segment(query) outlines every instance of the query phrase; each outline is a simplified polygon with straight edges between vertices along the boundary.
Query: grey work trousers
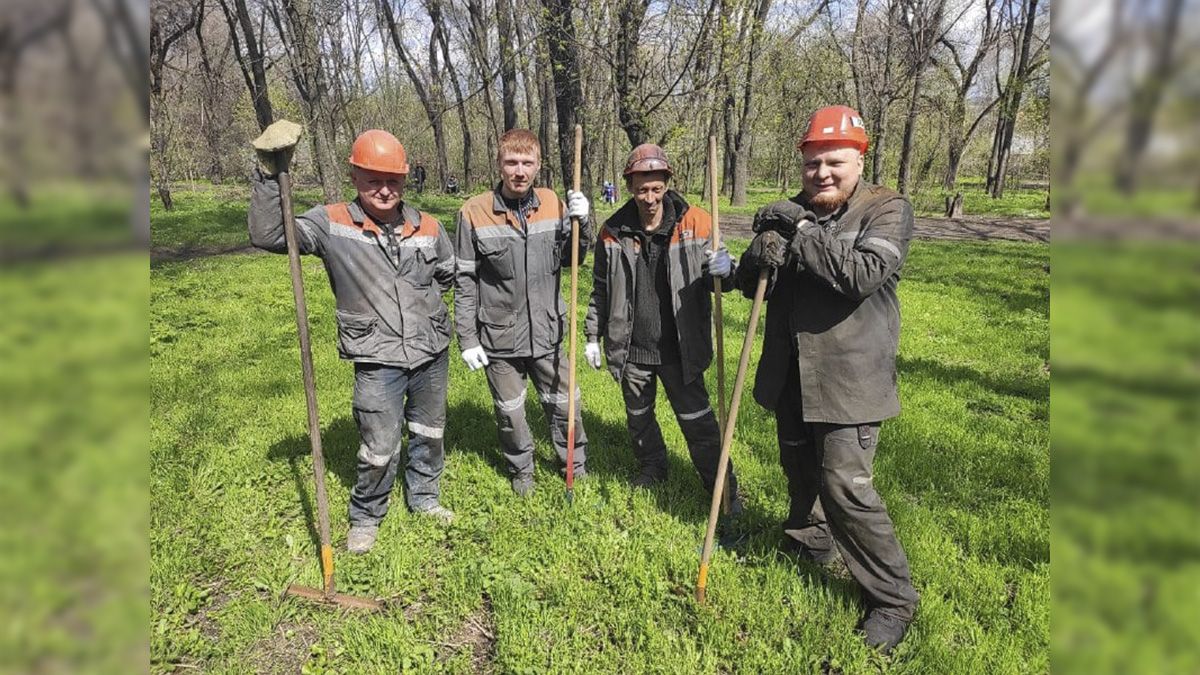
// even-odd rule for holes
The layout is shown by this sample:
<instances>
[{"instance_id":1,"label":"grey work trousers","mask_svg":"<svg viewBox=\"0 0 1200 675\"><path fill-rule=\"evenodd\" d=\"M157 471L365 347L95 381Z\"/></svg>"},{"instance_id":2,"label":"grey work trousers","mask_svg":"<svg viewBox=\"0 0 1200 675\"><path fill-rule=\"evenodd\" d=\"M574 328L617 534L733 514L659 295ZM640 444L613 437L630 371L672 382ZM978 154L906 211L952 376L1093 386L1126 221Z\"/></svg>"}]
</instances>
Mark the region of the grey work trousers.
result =
<instances>
[{"instance_id":1,"label":"grey work trousers","mask_svg":"<svg viewBox=\"0 0 1200 675\"><path fill-rule=\"evenodd\" d=\"M627 413L627 425L635 457L641 473L660 479L666 479L668 463L667 451L655 413L657 382L661 380L669 401L688 446L689 454L706 490L711 493L716 481L721 449L719 426L702 377L696 377L692 382L683 382L681 364L646 365L627 362L622 373L621 386ZM728 470L730 497L737 495L737 483L731 462Z\"/></svg>"},{"instance_id":2,"label":"grey work trousers","mask_svg":"<svg viewBox=\"0 0 1200 675\"><path fill-rule=\"evenodd\" d=\"M557 452L561 466L565 468L567 459L567 427L569 362L561 348L557 352L539 357L509 358L489 357L490 361L486 368L488 384L493 398L499 441L512 476L532 475L534 467L534 441L526 418L524 406L527 388L527 379L532 379L549 423L551 438ZM583 427L580 390L576 387L574 474L580 475L585 472L587 438Z\"/></svg>"},{"instance_id":3,"label":"grey work trousers","mask_svg":"<svg viewBox=\"0 0 1200 675\"><path fill-rule=\"evenodd\" d=\"M854 425L803 422L798 373L793 370L776 409L777 432L780 450L780 460L786 476L791 508L783 529L802 546L818 556L829 552L836 545L850 573L862 588L868 607L880 609L901 619L912 620L919 598L912 584L908 562L885 506L873 485L873 462L881 426L879 422Z\"/></svg>"},{"instance_id":4,"label":"grey work trousers","mask_svg":"<svg viewBox=\"0 0 1200 675\"><path fill-rule=\"evenodd\" d=\"M403 425L407 422L409 438L405 476L406 503L414 512L438 505L440 476L444 466L443 440L447 398L448 352L444 350L431 361L412 369L356 362L353 411L361 439L357 462L357 480L349 499L349 521L355 525L378 524L387 513L391 494L400 463Z\"/></svg>"}]
</instances>

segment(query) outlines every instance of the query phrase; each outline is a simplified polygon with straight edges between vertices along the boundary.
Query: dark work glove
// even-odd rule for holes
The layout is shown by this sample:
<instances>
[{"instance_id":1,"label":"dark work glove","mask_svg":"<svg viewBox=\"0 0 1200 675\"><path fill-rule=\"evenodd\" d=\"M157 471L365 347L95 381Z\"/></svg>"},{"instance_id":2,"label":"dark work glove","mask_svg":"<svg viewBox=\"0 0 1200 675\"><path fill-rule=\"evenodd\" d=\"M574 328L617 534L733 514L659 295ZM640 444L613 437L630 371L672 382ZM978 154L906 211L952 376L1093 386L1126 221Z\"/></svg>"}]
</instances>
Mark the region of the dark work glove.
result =
<instances>
[{"instance_id":1,"label":"dark work glove","mask_svg":"<svg viewBox=\"0 0 1200 675\"><path fill-rule=\"evenodd\" d=\"M816 223L816 216L810 211L790 200L780 200L762 207L755 215L752 228L755 233L770 231L778 232L787 241L795 234L798 224L806 219Z\"/></svg>"},{"instance_id":2,"label":"dark work glove","mask_svg":"<svg viewBox=\"0 0 1200 675\"><path fill-rule=\"evenodd\" d=\"M756 235L747 251L742 257L742 266L749 266L757 270L765 267L776 270L784 264L786 251L786 242L783 236L773 229L768 229Z\"/></svg>"}]
</instances>

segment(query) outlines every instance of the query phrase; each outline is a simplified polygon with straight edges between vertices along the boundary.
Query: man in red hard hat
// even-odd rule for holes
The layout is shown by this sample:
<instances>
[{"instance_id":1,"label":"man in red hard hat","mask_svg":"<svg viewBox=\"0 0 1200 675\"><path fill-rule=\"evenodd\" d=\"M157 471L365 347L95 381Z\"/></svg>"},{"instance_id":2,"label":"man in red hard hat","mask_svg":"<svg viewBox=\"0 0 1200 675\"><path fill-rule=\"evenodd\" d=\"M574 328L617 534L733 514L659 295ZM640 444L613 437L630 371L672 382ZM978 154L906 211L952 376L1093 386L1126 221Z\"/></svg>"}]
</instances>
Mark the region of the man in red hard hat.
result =
<instances>
[{"instance_id":1,"label":"man in red hard hat","mask_svg":"<svg viewBox=\"0 0 1200 675\"><path fill-rule=\"evenodd\" d=\"M758 364L754 394L760 405L775 411L781 462L789 484L790 514L784 524L786 539L810 560L824 564L840 554L866 598L867 611L860 626L869 645L887 652L903 639L918 604L907 561L887 511L874 486L873 463L882 421L900 414L895 367L900 321L896 290L913 231L913 211L908 200L893 190L861 180L868 139L861 116L848 106L830 106L816 110L798 147L804 156L802 193L761 208L754 218L755 239L741 261L737 279L744 292L751 295L761 269L770 270L771 282L762 355Z\"/></svg>"},{"instance_id":2,"label":"man in red hard hat","mask_svg":"<svg viewBox=\"0 0 1200 675\"><path fill-rule=\"evenodd\" d=\"M705 489L711 491L715 484L721 448L718 424L704 382L704 373L713 360L711 308L712 277L721 278L728 290L733 290L734 263L723 246L715 253L711 249L712 218L704 209L688 204L682 195L667 187L673 172L664 150L655 144L644 144L632 149L623 171L631 198L607 220L595 248L593 289L585 326L587 340L584 357L594 369L602 366L600 341L603 337L609 373L620 383L626 408L627 424L638 471L631 484L647 488L667 479L668 454L655 413L656 390L660 380L688 445L689 454ZM736 513L743 508L732 466L730 470L731 506Z\"/></svg>"},{"instance_id":3,"label":"man in red hard hat","mask_svg":"<svg viewBox=\"0 0 1200 675\"><path fill-rule=\"evenodd\" d=\"M442 295L452 285L455 259L451 242L439 221L403 202L408 163L403 145L388 132L374 129L362 133L354 142L349 159L350 178L359 195L354 201L315 207L295 219L299 252L322 257L336 300L337 339L340 357L355 363L353 412L360 434L357 480L350 497L348 551L365 554L373 546L400 464L403 426L410 430L404 483L407 506L415 513L450 522L454 514L439 503L439 482L444 464L443 439L446 406L450 321ZM259 154L260 166L255 173L248 221L251 241L256 247L286 254L277 171L275 155ZM298 125L291 146L299 135Z\"/></svg>"},{"instance_id":4,"label":"man in red hard hat","mask_svg":"<svg viewBox=\"0 0 1200 675\"><path fill-rule=\"evenodd\" d=\"M496 161L500 179L494 189L467 199L459 213L456 234L455 322L462 358L471 371L484 369L493 400L498 435L514 492L523 497L534 489L534 445L524 408L529 378L533 381L550 426L552 440L565 473L570 395L576 397L574 478L586 476L587 437L583 427L579 390L569 392L569 362L562 346L569 325L560 285L561 270L571 266L572 216L580 220L578 259L582 264L590 241L588 200L582 193L568 190L566 204L552 190L533 186L541 165L541 147L536 135L525 129L511 129L499 137Z\"/></svg>"}]
</instances>

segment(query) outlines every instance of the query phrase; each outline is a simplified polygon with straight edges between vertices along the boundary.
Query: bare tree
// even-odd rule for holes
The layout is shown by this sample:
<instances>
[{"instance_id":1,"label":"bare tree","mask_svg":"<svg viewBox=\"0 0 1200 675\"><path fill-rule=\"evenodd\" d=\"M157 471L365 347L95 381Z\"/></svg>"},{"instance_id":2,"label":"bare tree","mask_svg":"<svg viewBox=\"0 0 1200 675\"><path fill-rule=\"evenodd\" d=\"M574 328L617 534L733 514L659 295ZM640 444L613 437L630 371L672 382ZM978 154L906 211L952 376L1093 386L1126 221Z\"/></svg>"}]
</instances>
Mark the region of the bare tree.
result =
<instances>
[{"instance_id":1,"label":"bare tree","mask_svg":"<svg viewBox=\"0 0 1200 675\"><path fill-rule=\"evenodd\" d=\"M1025 87L1029 80L1031 71L1045 62L1042 57L1046 43L1042 39L1037 50L1032 49L1035 41L1039 41L1035 31L1037 25L1039 0L1022 0L1020 7L1020 23L1022 27L1017 40L1016 57L1013 62L1000 104L987 177L987 188L991 196L997 199L1003 196L1009 160L1018 116Z\"/></svg>"},{"instance_id":2,"label":"bare tree","mask_svg":"<svg viewBox=\"0 0 1200 675\"><path fill-rule=\"evenodd\" d=\"M245 0L219 0L229 28L235 56L243 75L259 127L263 130L274 121L274 117L266 74L266 62L262 41L263 27L256 28L252 20Z\"/></svg>"},{"instance_id":3,"label":"bare tree","mask_svg":"<svg viewBox=\"0 0 1200 675\"><path fill-rule=\"evenodd\" d=\"M908 194L912 161L914 136L926 71L936 46L945 36L945 20L946 0L905 0L901 20L907 31L912 83L908 110L902 135L897 182L897 189L903 194Z\"/></svg>"},{"instance_id":4,"label":"bare tree","mask_svg":"<svg viewBox=\"0 0 1200 675\"><path fill-rule=\"evenodd\" d=\"M164 99L163 82L163 69L174 45L191 31L196 24L200 10L199 6L187 0L178 0L174 2L161 1L154 4L150 17L149 90L151 109L150 137L151 155L155 164L155 188L166 211L174 209L170 186L173 172L169 145L172 135L170 112Z\"/></svg>"},{"instance_id":5,"label":"bare tree","mask_svg":"<svg viewBox=\"0 0 1200 675\"><path fill-rule=\"evenodd\" d=\"M965 128L968 110L968 99L976 83L976 78L986 58L998 45L1001 35L1000 25L995 16L997 0L984 0L983 24L980 30L973 26L970 30L970 41L975 42L975 51L968 62L963 55L964 45L947 37L941 41L952 61L954 68L950 68L943 60L938 60L938 65L955 85L955 96L951 107L949 121L947 164L942 183L944 189L952 190L956 184L961 160L967 144L989 112L994 108L1000 99L997 95L983 105L970 124Z\"/></svg>"},{"instance_id":6,"label":"bare tree","mask_svg":"<svg viewBox=\"0 0 1200 675\"><path fill-rule=\"evenodd\" d=\"M447 159L447 145L443 117L445 106L441 80L439 50L436 38L431 35L428 48L428 72L427 79L422 77L417 69L417 65L405 45L391 5L391 0L380 0L379 4L395 48L421 103L433 133L436 151L435 166L439 185L445 185L448 174Z\"/></svg>"},{"instance_id":7,"label":"bare tree","mask_svg":"<svg viewBox=\"0 0 1200 675\"><path fill-rule=\"evenodd\" d=\"M574 125L585 123L584 110L585 102L582 89L579 56L576 46L576 37L572 14L574 0L541 0L546 10L544 29L552 72L558 123L558 144L561 172L565 184L573 174ZM590 163L590 152L588 136L585 132L582 153L582 188L586 195L592 193L591 176L587 168Z\"/></svg>"}]
</instances>

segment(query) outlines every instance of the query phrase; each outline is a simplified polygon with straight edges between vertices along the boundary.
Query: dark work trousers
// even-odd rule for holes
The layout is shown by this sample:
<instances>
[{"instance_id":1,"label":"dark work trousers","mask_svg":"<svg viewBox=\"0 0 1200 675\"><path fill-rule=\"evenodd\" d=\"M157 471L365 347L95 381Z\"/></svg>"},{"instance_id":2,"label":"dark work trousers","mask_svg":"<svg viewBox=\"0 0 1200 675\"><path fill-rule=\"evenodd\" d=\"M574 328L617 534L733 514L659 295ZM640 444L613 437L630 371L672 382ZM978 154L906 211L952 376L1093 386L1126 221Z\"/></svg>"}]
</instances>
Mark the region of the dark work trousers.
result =
<instances>
[{"instance_id":1,"label":"dark work trousers","mask_svg":"<svg viewBox=\"0 0 1200 675\"><path fill-rule=\"evenodd\" d=\"M638 462L640 472L661 479L666 479L668 462L667 451L655 413L657 382L661 380L671 406L687 443L690 456L705 488L711 493L716 480L721 448L721 440L717 419L701 376L690 382L683 382L681 364L646 365L626 362L622 376L621 385L627 413L627 424L635 457ZM729 468L729 485L731 498L737 494L737 484L731 461Z\"/></svg>"},{"instance_id":2,"label":"dark work trousers","mask_svg":"<svg viewBox=\"0 0 1200 675\"><path fill-rule=\"evenodd\" d=\"M377 524L387 514L390 496L400 464L403 425L407 422L409 438L405 476L406 503L414 512L438 505L440 476L444 466L443 439L447 397L448 351L444 350L431 361L411 369L372 364L355 363L355 387L353 397L353 412L362 439L357 462L357 481L351 493L349 504L350 524Z\"/></svg>"},{"instance_id":3,"label":"dark work trousers","mask_svg":"<svg viewBox=\"0 0 1200 675\"><path fill-rule=\"evenodd\" d=\"M493 398L499 441L512 476L533 474L534 466L534 443L525 413L527 379L532 379L548 421L552 440L563 468L567 464L567 431L569 361L561 348L556 352L542 357L508 358L489 357L490 361L486 368L487 381ZM585 472L587 438L583 427L580 391L576 386L574 473L579 475Z\"/></svg>"},{"instance_id":4,"label":"dark work trousers","mask_svg":"<svg viewBox=\"0 0 1200 675\"><path fill-rule=\"evenodd\" d=\"M781 463L787 478L791 512L784 527L793 538L816 554L829 552L835 543L852 576L862 588L869 608L878 608L904 620L911 620L919 597L912 585L908 563L884 504L873 485L873 462L880 429L880 423L849 425L803 422L798 371L793 363L787 384L775 410Z\"/></svg>"}]
</instances>

